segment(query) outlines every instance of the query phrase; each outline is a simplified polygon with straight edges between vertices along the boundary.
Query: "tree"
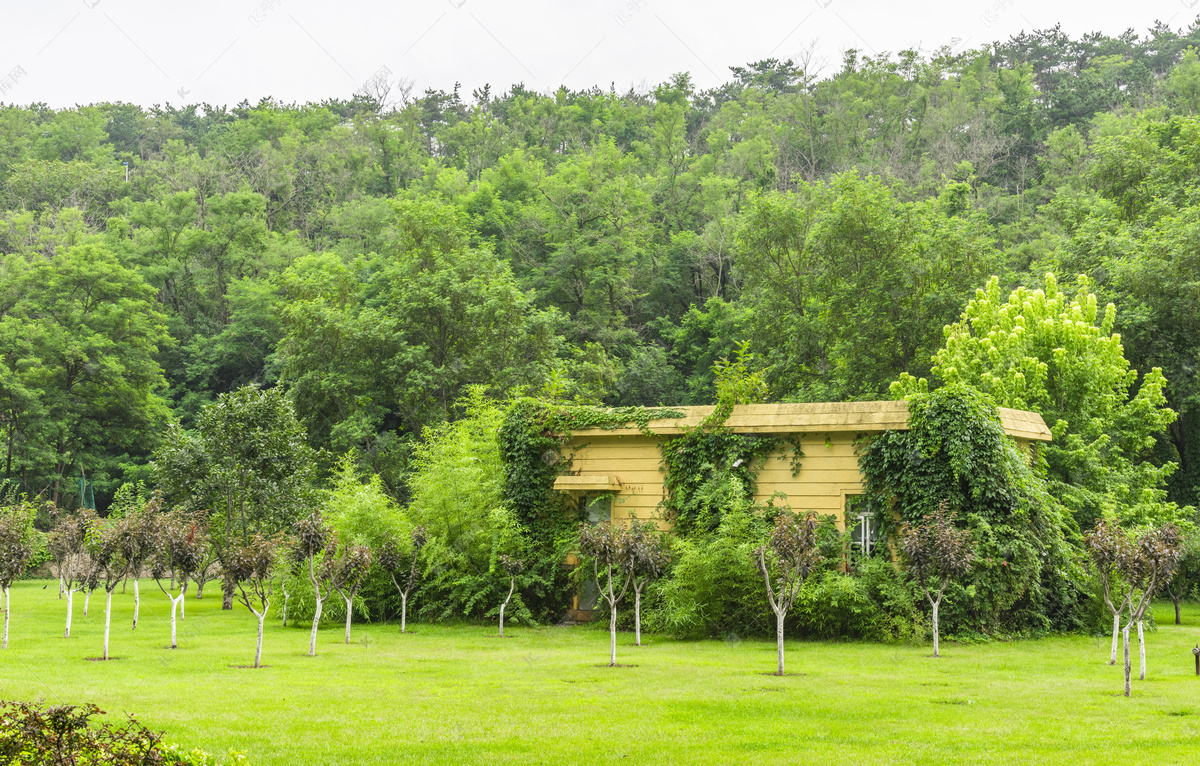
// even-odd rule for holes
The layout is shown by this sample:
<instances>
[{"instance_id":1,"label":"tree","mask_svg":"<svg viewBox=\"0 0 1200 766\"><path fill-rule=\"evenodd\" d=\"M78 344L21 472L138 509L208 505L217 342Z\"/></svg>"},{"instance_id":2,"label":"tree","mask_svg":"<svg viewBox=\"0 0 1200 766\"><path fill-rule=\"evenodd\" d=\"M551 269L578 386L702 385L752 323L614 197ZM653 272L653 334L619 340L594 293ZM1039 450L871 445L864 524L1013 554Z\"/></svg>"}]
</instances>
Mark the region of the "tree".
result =
<instances>
[{"instance_id":1,"label":"tree","mask_svg":"<svg viewBox=\"0 0 1200 766\"><path fill-rule=\"evenodd\" d=\"M271 604L271 582L281 540L277 537L266 537L256 534L246 543L235 543L228 553L228 564L225 568L224 577L232 580L239 594L238 600L250 610L258 620L257 639L254 667L261 668L264 623Z\"/></svg>"},{"instance_id":2,"label":"tree","mask_svg":"<svg viewBox=\"0 0 1200 766\"><path fill-rule=\"evenodd\" d=\"M402 600L401 633L406 632L406 617L409 596L418 579L418 567L421 551L427 540L424 526L415 526L408 536L407 545L393 538L386 541L380 551L378 559L380 566L388 573ZM402 587L396 575L406 570L408 574Z\"/></svg>"},{"instance_id":3,"label":"tree","mask_svg":"<svg viewBox=\"0 0 1200 766\"><path fill-rule=\"evenodd\" d=\"M178 511L158 516L155 534L155 549L151 564L151 574L162 591L171 600L171 649L177 648L177 612L185 597L189 581L204 559L207 544L202 531L197 529L197 523ZM175 597L162 581L168 578L179 586L179 595Z\"/></svg>"},{"instance_id":4,"label":"tree","mask_svg":"<svg viewBox=\"0 0 1200 766\"><path fill-rule=\"evenodd\" d=\"M1121 572L1128 570L1128 561L1134 554L1134 548L1127 532L1113 518L1101 517L1097 522L1095 528L1086 534L1084 538L1092 564L1101 582L1103 599L1114 618L1109 665L1116 665L1121 616L1129 605L1130 594L1122 587ZM1120 595L1119 599L1113 597Z\"/></svg>"},{"instance_id":5,"label":"tree","mask_svg":"<svg viewBox=\"0 0 1200 766\"><path fill-rule=\"evenodd\" d=\"M584 524L580 526L579 539L580 555L593 561L593 578L597 588L608 605L610 638L610 667L616 667L616 637L617 605L623 598L630 584L631 577L620 577L623 563L626 559L627 535L623 529L610 523ZM617 580L621 580L619 589Z\"/></svg>"},{"instance_id":6,"label":"tree","mask_svg":"<svg viewBox=\"0 0 1200 766\"><path fill-rule=\"evenodd\" d=\"M336 571L330 576L334 586L346 602L345 633L345 643L349 645L353 610L353 600L364 584L372 563L372 550L366 546L347 545L336 561Z\"/></svg>"},{"instance_id":7,"label":"tree","mask_svg":"<svg viewBox=\"0 0 1200 766\"><path fill-rule=\"evenodd\" d=\"M87 543L88 537L98 520L93 510L81 509L78 513L67 516L51 531L49 538L49 547L54 558L58 563L60 582L65 591L67 599L67 613L64 637L69 639L71 630L74 593L82 587L88 578L89 566L87 551Z\"/></svg>"},{"instance_id":8,"label":"tree","mask_svg":"<svg viewBox=\"0 0 1200 766\"><path fill-rule=\"evenodd\" d=\"M939 610L944 593L949 583L962 578L970 571L975 559L975 554L970 531L954 526L954 514L949 511L947 502L943 501L937 510L925 516L914 524L906 522L902 525L899 538L900 548L913 578L923 589L932 609L933 657L939 657ZM932 593L936 586L936 598Z\"/></svg>"},{"instance_id":9,"label":"tree","mask_svg":"<svg viewBox=\"0 0 1200 766\"><path fill-rule=\"evenodd\" d=\"M337 540L335 531L323 520L319 508L293 524L295 532L294 546L296 559L307 562L315 600L315 609L310 638L309 656L316 656L316 639L324 601L329 597L336 584L333 576L338 574L335 557L337 549Z\"/></svg>"},{"instance_id":10,"label":"tree","mask_svg":"<svg viewBox=\"0 0 1200 766\"><path fill-rule=\"evenodd\" d=\"M0 647L7 650L11 609L10 586L25 573L35 553L33 519L35 515L32 508L26 502L0 508L0 594L3 598L4 618L3 640Z\"/></svg>"},{"instance_id":11,"label":"tree","mask_svg":"<svg viewBox=\"0 0 1200 766\"><path fill-rule=\"evenodd\" d=\"M509 556L506 554L501 554L499 563L501 567L510 580L510 588L506 597L499 609L499 636L503 638L504 620L504 612L515 590L515 581L517 576L524 570L525 566L522 560Z\"/></svg>"},{"instance_id":12,"label":"tree","mask_svg":"<svg viewBox=\"0 0 1200 766\"><path fill-rule=\"evenodd\" d=\"M125 528L134 522L129 519L116 519L107 523L95 525L90 532L87 542L88 551L91 567L89 578L104 588L106 597L104 638L102 660L109 660L109 646L111 627L112 599L113 592L130 570L131 562L124 556L123 545L127 533Z\"/></svg>"},{"instance_id":13,"label":"tree","mask_svg":"<svg viewBox=\"0 0 1200 766\"><path fill-rule=\"evenodd\" d=\"M211 508L210 532L213 545L223 553L234 540L245 540L255 533L271 533L287 528L311 499L317 457L309 446L289 400L277 389L264 390L248 385L221 397L201 410L194 433L172 425L152 463L153 470L168 499L186 500L194 508ZM232 608L233 591L225 590L223 609ZM232 587L235 581L224 577L223 582Z\"/></svg>"},{"instance_id":14,"label":"tree","mask_svg":"<svg viewBox=\"0 0 1200 766\"><path fill-rule=\"evenodd\" d=\"M641 598L642 592L647 583L662 575L665 568L670 562L670 556L663 539L654 523L649 521L639 523L635 520L630 524L627 539L626 559L623 567L632 584L635 600L635 645L641 646Z\"/></svg>"},{"instance_id":15,"label":"tree","mask_svg":"<svg viewBox=\"0 0 1200 766\"><path fill-rule=\"evenodd\" d=\"M1200 583L1200 534L1194 529L1183 538L1180 547L1180 556L1174 576L1166 584L1166 590L1173 602L1175 613L1175 625L1181 624L1180 613L1180 601L1190 597Z\"/></svg>"},{"instance_id":16,"label":"tree","mask_svg":"<svg viewBox=\"0 0 1200 766\"><path fill-rule=\"evenodd\" d=\"M1172 524L1167 524L1160 527L1146 530L1137 535L1133 544L1133 554L1125 559L1125 565L1122 573L1130 588L1128 602L1129 619L1123 628L1124 646L1125 696L1131 696L1130 678L1131 674L1129 640L1129 630L1133 624L1137 624L1140 659L1140 680L1145 680L1146 662L1143 623L1144 615L1153 598L1171 579L1178 563L1180 540L1179 528ZM1134 594L1139 591L1141 596L1134 602Z\"/></svg>"},{"instance_id":17,"label":"tree","mask_svg":"<svg viewBox=\"0 0 1200 766\"><path fill-rule=\"evenodd\" d=\"M121 557L128 563L127 575L132 574L134 582L134 609L132 629L137 630L140 611L140 594L139 581L148 561L153 557L155 551L158 516L162 513L163 500L160 492L156 491L144 505L127 514L118 527L120 531L119 545Z\"/></svg>"},{"instance_id":18,"label":"tree","mask_svg":"<svg viewBox=\"0 0 1200 766\"><path fill-rule=\"evenodd\" d=\"M785 510L775 518L773 531L766 545L760 545L754 552L760 572L764 579L770 605L776 616L776 626L778 665L777 676L785 675L784 656L784 625L787 613L793 604L803 583L824 559L818 548L816 514L811 511L800 518Z\"/></svg>"}]
</instances>

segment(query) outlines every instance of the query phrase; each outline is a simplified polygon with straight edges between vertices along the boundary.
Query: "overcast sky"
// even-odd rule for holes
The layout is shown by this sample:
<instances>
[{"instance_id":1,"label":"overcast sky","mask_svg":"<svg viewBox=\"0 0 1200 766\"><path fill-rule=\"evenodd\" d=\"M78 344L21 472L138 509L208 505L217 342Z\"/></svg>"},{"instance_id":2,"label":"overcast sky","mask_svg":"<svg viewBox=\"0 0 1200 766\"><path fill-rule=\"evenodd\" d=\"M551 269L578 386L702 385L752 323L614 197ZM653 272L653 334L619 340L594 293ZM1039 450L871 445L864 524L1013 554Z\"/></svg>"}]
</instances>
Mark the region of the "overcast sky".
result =
<instances>
[{"instance_id":1,"label":"overcast sky","mask_svg":"<svg viewBox=\"0 0 1200 766\"><path fill-rule=\"evenodd\" d=\"M175 0L38 0L3 9L4 38L0 68L0 101L24 104L41 100L55 107L105 101L125 101L143 105L205 102L230 105L267 96L290 102L348 96L380 70L415 81L417 91L462 83L464 95L488 82L497 93L520 81L534 91L616 85L618 89L652 87L674 72L689 71L701 89L729 80L728 67L769 57L790 58L813 43L827 74L837 69L843 51L852 46L870 54L919 46L927 50L946 44L970 48L1020 32L1060 23L1072 37L1093 30L1115 35L1130 27L1142 34L1158 19L1185 29L1200 11L1200 0L1145 0L1133 3L1008 0L963 0L928 3L868 0L685 2L678 0L567 2L560 0L422 0L414 2L324 2L293 0L179 2Z\"/></svg>"}]
</instances>

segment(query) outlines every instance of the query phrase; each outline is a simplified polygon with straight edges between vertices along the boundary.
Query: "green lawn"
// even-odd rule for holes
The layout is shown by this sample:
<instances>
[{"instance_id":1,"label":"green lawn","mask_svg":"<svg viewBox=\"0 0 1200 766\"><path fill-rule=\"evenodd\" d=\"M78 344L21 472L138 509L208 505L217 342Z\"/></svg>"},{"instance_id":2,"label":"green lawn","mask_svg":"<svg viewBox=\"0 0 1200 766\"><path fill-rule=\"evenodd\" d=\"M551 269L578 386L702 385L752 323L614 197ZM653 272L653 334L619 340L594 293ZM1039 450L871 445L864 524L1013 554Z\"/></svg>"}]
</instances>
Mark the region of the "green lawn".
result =
<instances>
[{"instance_id":1,"label":"green lawn","mask_svg":"<svg viewBox=\"0 0 1200 766\"><path fill-rule=\"evenodd\" d=\"M142 625L131 634L132 594L114 597L113 662L86 662L101 653L103 597L94 593L87 618L77 595L72 638L61 638L66 607L51 582L24 582L14 588L10 648L0 654L0 699L95 702L112 715L128 712L177 743L222 753L230 746L246 751L254 764L526 763L604 762L643 763L1185 763L1200 759L1200 678L1195 677L1191 647L1200 640L1200 608L1191 605L1176 628L1169 604L1156 609L1161 630L1148 636L1149 680L1134 683L1134 698L1123 699L1120 667L1107 666L1107 639L1075 637L982 645L944 644L944 658L930 658L930 646L791 642L788 646L789 670L800 675L773 678L774 643L754 640L680 642L649 636L642 648L632 647L632 635L618 636L618 660L634 667L598 667L607 660L607 633L589 628L511 628L512 638L493 638L486 627L413 625L415 633L401 636L396 625L356 625L353 645L343 645L338 625L321 631L316 659L307 656L307 630L283 629L271 618L264 642L264 670L234 668L253 661L255 621L243 607L222 613L216 590L201 602L189 597L178 650L169 650L168 602L149 580L143 583Z\"/></svg>"}]
</instances>

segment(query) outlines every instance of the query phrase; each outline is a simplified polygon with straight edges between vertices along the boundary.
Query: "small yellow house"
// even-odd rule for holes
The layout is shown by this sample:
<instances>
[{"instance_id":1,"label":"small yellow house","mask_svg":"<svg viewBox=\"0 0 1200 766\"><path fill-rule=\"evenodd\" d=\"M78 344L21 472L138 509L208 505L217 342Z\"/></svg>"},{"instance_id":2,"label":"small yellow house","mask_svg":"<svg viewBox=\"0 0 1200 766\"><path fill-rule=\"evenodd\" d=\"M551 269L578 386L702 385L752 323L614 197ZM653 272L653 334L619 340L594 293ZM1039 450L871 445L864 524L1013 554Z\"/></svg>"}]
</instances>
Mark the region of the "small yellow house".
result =
<instances>
[{"instance_id":1,"label":"small yellow house","mask_svg":"<svg viewBox=\"0 0 1200 766\"><path fill-rule=\"evenodd\" d=\"M758 474L756 501L765 501L778 493L792 510L834 515L840 528L863 486L854 444L859 437L888 430L908 430L908 409L905 401L859 402L744 405L735 407L725 426L738 433L783 433L800 436L803 452L800 470L793 474L790 449L785 447L768 457ZM659 506L665 497L658 445L661 439L698 426L714 410L712 406L682 407L685 417L649 421L650 436L635 428L576 430L563 452L570 461L570 472L557 478L553 488L577 497L586 504L592 496L600 501L587 508L592 520L653 519L664 529L670 525L659 517ZM1051 440L1051 433L1038 413L1001 408L999 412L1004 429L1022 446Z\"/></svg>"}]
</instances>

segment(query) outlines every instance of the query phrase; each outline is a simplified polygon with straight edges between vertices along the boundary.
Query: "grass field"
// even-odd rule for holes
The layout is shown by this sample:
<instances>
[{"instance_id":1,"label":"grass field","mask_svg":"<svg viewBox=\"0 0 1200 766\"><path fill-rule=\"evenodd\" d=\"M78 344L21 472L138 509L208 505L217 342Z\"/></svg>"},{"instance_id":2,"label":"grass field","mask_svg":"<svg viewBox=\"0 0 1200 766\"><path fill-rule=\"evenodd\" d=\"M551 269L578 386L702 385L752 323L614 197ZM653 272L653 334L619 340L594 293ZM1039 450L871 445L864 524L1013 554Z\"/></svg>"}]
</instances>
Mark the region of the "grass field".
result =
<instances>
[{"instance_id":1,"label":"grass field","mask_svg":"<svg viewBox=\"0 0 1200 766\"><path fill-rule=\"evenodd\" d=\"M638 649L629 634L618 637L618 660L632 667L607 668L607 633L591 628L508 628L512 638L494 638L486 627L417 625L403 637L395 625L356 625L352 645L344 645L339 625L320 631L317 658L307 657L307 630L284 629L272 618L265 638L263 670L233 668L253 662L256 622L243 607L222 613L216 591L200 602L189 597L178 650L169 650L168 601L149 580L143 583L142 624L131 634L132 594L114 596L112 654L120 659L99 663L103 628L103 597L94 593L87 618L78 595L72 638L62 639L65 604L44 580L14 587L10 648L0 654L0 699L99 704L113 718L126 712L183 745L223 754L230 747L245 751L255 764L527 763L1040 763L1200 763L1200 678L1195 677L1191 647L1200 640L1200 607L1192 605L1177 628L1167 604L1155 612L1162 628L1148 636L1148 681L1134 683L1134 698L1122 698L1121 668L1107 666L1107 639L1078 637L973 645L944 644L944 658L932 659L929 645L789 642L787 678L774 677L774 642L751 640L680 642L649 636Z\"/></svg>"}]
</instances>

